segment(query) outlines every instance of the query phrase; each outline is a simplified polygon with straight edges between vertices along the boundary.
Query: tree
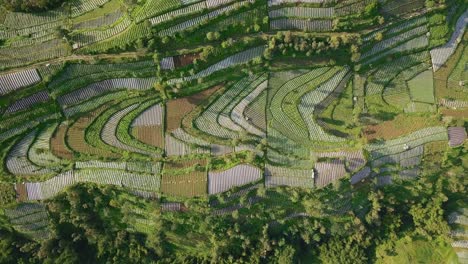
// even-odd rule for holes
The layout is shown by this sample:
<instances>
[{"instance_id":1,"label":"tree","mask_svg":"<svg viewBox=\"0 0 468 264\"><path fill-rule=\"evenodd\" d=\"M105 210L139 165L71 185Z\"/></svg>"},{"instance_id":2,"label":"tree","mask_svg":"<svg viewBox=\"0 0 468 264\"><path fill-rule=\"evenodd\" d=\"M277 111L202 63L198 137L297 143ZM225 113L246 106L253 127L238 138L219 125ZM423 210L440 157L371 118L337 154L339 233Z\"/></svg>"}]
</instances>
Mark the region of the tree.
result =
<instances>
[{"instance_id":1,"label":"tree","mask_svg":"<svg viewBox=\"0 0 468 264\"><path fill-rule=\"evenodd\" d=\"M206 35L206 39L210 41L214 40L214 32L208 32Z\"/></svg>"},{"instance_id":2,"label":"tree","mask_svg":"<svg viewBox=\"0 0 468 264\"><path fill-rule=\"evenodd\" d=\"M135 47L136 49L140 49L144 48L144 40L141 38L139 38L135 43Z\"/></svg>"},{"instance_id":3,"label":"tree","mask_svg":"<svg viewBox=\"0 0 468 264\"><path fill-rule=\"evenodd\" d=\"M170 38L168 36L164 36L166 37L163 37L161 41L162 41L163 44L168 44L170 42Z\"/></svg>"},{"instance_id":4,"label":"tree","mask_svg":"<svg viewBox=\"0 0 468 264\"><path fill-rule=\"evenodd\" d=\"M358 62L360 58L361 54L359 52L359 48L358 46L353 44L353 46L352 44L350 48L351 54L351 61L354 62Z\"/></svg>"},{"instance_id":5,"label":"tree","mask_svg":"<svg viewBox=\"0 0 468 264\"><path fill-rule=\"evenodd\" d=\"M275 250L275 257L277 258L277 262L283 264L290 264L297 263L296 256L296 249L289 245L285 245L287 246L280 247L280 248Z\"/></svg>"},{"instance_id":6,"label":"tree","mask_svg":"<svg viewBox=\"0 0 468 264\"><path fill-rule=\"evenodd\" d=\"M382 198L383 200L383 193L380 191L376 192L370 192L368 196L368 199L371 203L371 208L369 212L366 216L366 222L369 224L373 224L380 225L380 218L379 214L382 208L381 203Z\"/></svg>"},{"instance_id":7,"label":"tree","mask_svg":"<svg viewBox=\"0 0 468 264\"><path fill-rule=\"evenodd\" d=\"M338 263L343 264L361 264L367 263L367 258L363 249L359 245L356 241L349 237L333 237L328 243L324 244L319 247L321 261L325 264L334 264Z\"/></svg>"},{"instance_id":8,"label":"tree","mask_svg":"<svg viewBox=\"0 0 468 264\"><path fill-rule=\"evenodd\" d=\"M351 57L351 61L354 62L358 62L360 58L361 54L359 53L353 53Z\"/></svg>"},{"instance_id":9,"label":"tree","mask_svg":"<svg viewBox=\"0 0 468 264\"><path fill-rule=\"evenodd\" d=\"M16 195L16 193L13 184L6 183L0 182L0 205L2 206L7 205L15 201Z\"/></svg>"},{"instance_id":10,"label":"tree","mask_svg":"<svg viewBox=\"0 0 468 264\"><path fill-rule=\"evenodd\" d=\"M374 38L376 41L380 41L379 42L383 40L383 36L382 32L378 32Z\"/></svg>"},{"instance_id":11,"label":"tree","mask_svg":"<svg viewBox=\"0 0 468 264\"><path fill-rule=\"evenodd\" d=\"M226 49L230 47L234 44L234 42L232 38L228 38L227 40L222 42L221 44L222 48Z\"/></svg>"},{"instance_id":12,"label":"tree","mask_svg":"<svg viewBox=\"0 0 468 264\"><path fill-rule=\"evenodd\" d=\"M272 56L273 50L270 48L266 48L263 53L264 58L268 60L270 60L274 57Z\"/></svg>"},{"instance_id":13,"label":"tree","mask_svg":"<svg viewBox=\"0 0 468 264\"><path fill-rule=\"evenodd\" d=\"M208 32L206 35L207 40L211 41L215 40L218 40L220 37L220 33L218 32Z\"/></svg>"},{"instance_id":14,"label":"tree","mask_svg":"<svg viewBox=\"0 0 468 264\"><path fill-rule=\"evenodd\" d=\"M283 41L286 43L291 43L292 41L292 35L291 31L287 31L284 33L284 37Z\"/></svg>"},{"instance_id":15,"label":"tree","mask_svg":"<svg viewBox=\"0 0 468 264\"><path fill-rule=\"evenodd\" d=\"M373 16L378 15L378 2L376 1L374 1L365 6L364 12L365 16L369 17Z\"/></svg>"},{"instance_id":16,"label":"tree","mask_svg":"<svg viewBox=\"0 0 468 264\"><path fill-rule=\"evenodd\" d=\"M432 198L423 200L419 203L412 206L410 210L410 214L413 218L414 223L416 227L416 232L424 236L430 240L434 237L448 234L449 230L448 224L444 218L444 211L442 205L448 200L447 196L442 192L443 185L441 178L435 184L434 189L431 194Z\"/></svg>"},{"instance_id":17,"label":"tree","mask_svg":"<svg viewBox=\"0 0 468 264\"><path fill-rule=\"evenodd\" d=\"M162 98L167 98L166 87L166 85L160 82L156 82L154 85L154 89L160 93Z\"/></svg>"},{"instance_id":18,"label":"tree","mask_svg":"<svg viewBox=\"0 0 468 264\"><path fill-rule=\"evenodd\" d=\"M256 195L263 198L266 197L266 191L265 187L261 186L257 189Z\"/></svg>"},{"instance_id":19,"label":"tree","mask_svg":"<svg viewBox=\"0 0 468 264\"><path fill-rule=\"evenodd\" d=\"M234 210L232 213L232 216L234 219L238 219L239 217L239 211L238 210Z\"/></svg>"},{"instance_id":20,"label":"tree","mask_svg":"<svg viewBox=\"0 0 468 264\"><path fill-rule=\"evenodd\" d=\"M339 48L340 44L340 37L338 36L333 36L329 39L328 43L329 41L329 45L332 49L336 49L335 50Z\"/></svg>"},{"instance_id":21,"label":"tree","mask_svg":"<svg viewBox=\"0 0 468 264\"><path fill-rule=\"evenodd\" d=\"M255 32L259 32L261 30L261 26L257 24L255 24L253 28Z\"/></svg>"},{"instance_id":22,"label":"tree","mask_svg":"<svg viewBox=\"0 0 468 264\"><path fill-rule=\"evenodd\" d=\"M382 16L380 16L379 15L378 20L379 25L383 25L385 22L385 18Z\"/></svg>"},{"instance_id":23,"label":"tree","mask_svg":"<svg viewBox=\"0 0 468 264\"><path fill-rule=\"evenodd\" d=\"M252 62L254 65L258 65L262 63L263 61L262 62L262 57L260 56L256 57L252 60Z\"/></svg>"},{"instance_id":24,"label":"tree","mask_svg":"<svg viewBox=\"0 0 468 264\"><path fill-rule=\"evenodd\" d=\"M431 8L435 6L435 2L432 0L426 0L425 3L426 8Z\"/></svg>"},{"instance_id":25,"label":"tree","mask_svg":"<svg viewBox=\"0 0 468 264\"><path fill-rule=\"evenodd\" d=\"M207 46L206 48L205 46L200 54L200 60L207 61L207 60L209 57L214 51L214 47L210 46Z\"/></svg>"}]
</instances>

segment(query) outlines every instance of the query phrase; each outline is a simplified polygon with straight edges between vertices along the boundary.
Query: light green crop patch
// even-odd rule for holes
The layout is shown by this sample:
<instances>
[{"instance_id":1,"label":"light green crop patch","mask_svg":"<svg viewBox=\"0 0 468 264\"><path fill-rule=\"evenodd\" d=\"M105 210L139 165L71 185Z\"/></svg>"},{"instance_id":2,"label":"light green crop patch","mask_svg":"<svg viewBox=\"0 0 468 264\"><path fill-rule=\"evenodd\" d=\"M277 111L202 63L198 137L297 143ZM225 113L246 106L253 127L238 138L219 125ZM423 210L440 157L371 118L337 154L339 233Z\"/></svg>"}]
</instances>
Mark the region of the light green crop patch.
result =
<instances>
[{"instance_id":1,"label":"light green crop patch","mask_svg":"<svg viewBox=\"0 0 468 264\"><path fill-rule=\"evenodd\" d=\"M418 75L414 78L407 82L410 90L410 95L413 101L417 102L428 103L435 103L434 93L433 76L431 70L426 70Z\"/></svg>"}]
</instances>

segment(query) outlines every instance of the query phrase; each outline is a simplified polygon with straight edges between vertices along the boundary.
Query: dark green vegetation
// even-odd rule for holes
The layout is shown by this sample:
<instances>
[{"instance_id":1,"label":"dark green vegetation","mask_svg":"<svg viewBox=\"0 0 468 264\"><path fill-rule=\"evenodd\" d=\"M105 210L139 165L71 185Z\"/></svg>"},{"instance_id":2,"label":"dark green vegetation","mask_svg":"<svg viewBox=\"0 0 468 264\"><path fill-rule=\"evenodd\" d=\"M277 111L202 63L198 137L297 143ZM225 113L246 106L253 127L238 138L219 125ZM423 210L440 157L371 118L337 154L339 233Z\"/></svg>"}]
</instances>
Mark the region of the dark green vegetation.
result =
<instances>
[{"instance_id":1,"label":"dark green vegetation","mask_svg":"<svg viewBox=\"0 0 468 264\"><path fill-rule=\"evenodd\" d=\"M467 2L462 0L327 0L321 1L235 0L72 0L61 2L3 0L0 11L0 263L351 263L465 263L468 259L467 239L468 219L467 189L468 147L466 132L468 127L467 48L468 35L466 31Z\"/></svg>"},{"instance_id":2,"label":"dark green vegetation","mask_svg":"<svg viewBox=\"0 0 468 264\"><path fill-rule=\"evenodd\" d=\"M306 190L286 188L265 189L259 188L238 199L218 204L215 208L210 208L202 200L189 200L185 202L187 212L161 212L158 202L135 197L122 189L81 184L73 187L46 203L50 219L49 227L55 235L39 244L24 238L15 231L3 228L2 233L2 252L11 252L10 259L17 258L32 262L87 262L145 263L153 261L164 263L182 262L227 261L254 263L295 263L300 260L327 263L405 263L410 259L425 262L448 263L455 258L453 251L449 248L448 227L445 212L466 202L466 190L463 175L454 176L453 172L467 169L466 148L460 158L464 166L454 166L450 163L461 161L456 151L451 151L448 158L443 162L441 170L434 174L429 174L415 181L379 188L370 183L353 189L346 180L321 190ZM216 208L227 208L237 203L247 206L222 216L213 216L211 212ZM247 197L256 197L260 201L248 206ZM293 216L298 212L306 212L309 217ZM3 261L9 260L5 255Z\"/></svg>"}]
</instances>

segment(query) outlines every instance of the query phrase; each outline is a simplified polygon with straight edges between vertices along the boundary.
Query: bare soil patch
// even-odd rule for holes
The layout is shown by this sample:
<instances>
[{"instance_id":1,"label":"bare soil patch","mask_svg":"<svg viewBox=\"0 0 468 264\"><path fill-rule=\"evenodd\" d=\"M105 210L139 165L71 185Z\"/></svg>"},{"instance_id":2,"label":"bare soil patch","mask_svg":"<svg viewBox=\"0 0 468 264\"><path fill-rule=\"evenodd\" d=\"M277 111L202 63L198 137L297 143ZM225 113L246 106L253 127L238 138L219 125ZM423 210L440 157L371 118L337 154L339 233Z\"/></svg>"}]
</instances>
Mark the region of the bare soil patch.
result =
<instances>
[{"instance_id":1,"label":"bare soil patch","mask_svg":"<svg viewBox=\"0 0 468 264\"><path fill-rule=\"evenodd\" d=\"M468 118L468 109L455 110L453 109L441 109L441 114L445 116L450 116L458 118Z\"/></svg>"},{"instance_id":2,"label":"bare soil patch","mask_svg":"<svg viewBox=\"0 0 468 264\"><path fill-rule=\"evenodd\" d=\"M134 127L132 133L135 138L144 143L150 145L164 149L164 137L163 133L162 128L161 126L136 126L138 127Z\"/></svg>"},{"instance_id":3,"label":"bare soil patch","mask_svg":"<svg viewBox=\"0 0 468 264\"><path fill-rule=\"evenodd\" d=\"M183 67L193 63L194 60L199 58L199 54L195 54L186 54L182 55L174 56L174 66L177 68Z\"/></svg>"},{"instance_id":4,"label":"bare soil patch","mask_svg":"<svg viewBox=\"0 0 468 264\"><path fill-rule=\"evenodd\" d=\"M167 124L167 131L169 132L180 127L181 122L185 115L191 112L198 105L209 97L209 96L222 87L222 85L218 85L211 88L190 96L177 99L171 100L167 103L167 112L166 116Z\"/></svg>"},{"instance_id":5,"label":"bare soil patch","mask_svg":"<svg viewBox=\"0 0 468 264\"><path fill-rule=\"evenodd\" d=\"M21 183L17 183L15 184L17 196L17 201L21 202L26 201L28 200L28 196L27 191L25 184Z\"/></svg>"},{"instance_id":6,"label":"bare soil patch","mask_svg":"<svg viewBox=\"0 0 468 264\"><path fill-rule=\"evenodd\" d=\"M435 118L429 118L425 116L418 116L398 115L395 119L388 121L383 122L376 125L370 125L363 129L363 133L365 137L369 140L379 139L383 139L387 140L399 137L426 127L432 126L443 125Z\"/></svg>"},{"instance_id":7,"label":"bare soil patch","mask_svg":"<svg viewBox=\"0 0 468 264\"><path fill-rule=\"evenodd\" d=\"M175 196L188 197L201 196L206 195L207 191L207 177L206 172L200 172L196 171L181 175L163 175L161 182L161 191L166 194Z\"/></svg>"},{"instance_id":8,"label":"bare soil patch","mask_svg":"<svg viewBox=\"0 0 468 264\"><path fill-rule=\"evenodd\" d=\"M67 131L67 127L65 124L61 124L57 129L51 139L51 150L54 155L61 158L69 160L73 158L73 154L70 149L66 146L65 141L65 136Z\"/></svg>"}]
</instances>

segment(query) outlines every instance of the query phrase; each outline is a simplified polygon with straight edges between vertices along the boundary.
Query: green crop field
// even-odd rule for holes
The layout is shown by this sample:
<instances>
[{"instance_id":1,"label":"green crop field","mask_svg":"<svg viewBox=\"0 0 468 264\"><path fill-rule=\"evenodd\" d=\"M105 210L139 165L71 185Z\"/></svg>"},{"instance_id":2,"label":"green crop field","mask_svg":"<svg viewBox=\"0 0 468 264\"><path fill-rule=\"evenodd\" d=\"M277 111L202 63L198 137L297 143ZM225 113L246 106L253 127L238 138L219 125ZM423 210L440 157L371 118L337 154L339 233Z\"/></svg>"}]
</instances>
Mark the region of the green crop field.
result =
<instances>
[{"instance_id":1,"label":"green crop field","mask_svg":"<svg viewBox=\"0 0 468 264\"><path fill-rule=\"evenodd\" d=\"M317 263L329 264L408 263L467 263L468 197L466 175L468 168L468 71L467 40L468 3L463 0L143 0L0 0L0 251L0 263Z\"/></svg>"},{"instance_id":2,"label":"green crop field","mask_svg":"<svg viewBox=\"0 0 468 264\"><path fill-rule=\"evenodd\" d=\"M413 101L428 103L435 103L434 95L433 82L432 71L428 70L419 74L408 82L409 89L411 97Z\"/></svg>"}]
</instances>

